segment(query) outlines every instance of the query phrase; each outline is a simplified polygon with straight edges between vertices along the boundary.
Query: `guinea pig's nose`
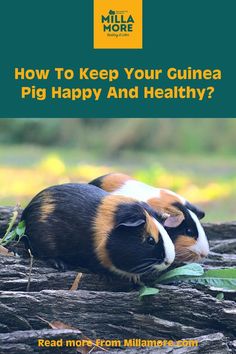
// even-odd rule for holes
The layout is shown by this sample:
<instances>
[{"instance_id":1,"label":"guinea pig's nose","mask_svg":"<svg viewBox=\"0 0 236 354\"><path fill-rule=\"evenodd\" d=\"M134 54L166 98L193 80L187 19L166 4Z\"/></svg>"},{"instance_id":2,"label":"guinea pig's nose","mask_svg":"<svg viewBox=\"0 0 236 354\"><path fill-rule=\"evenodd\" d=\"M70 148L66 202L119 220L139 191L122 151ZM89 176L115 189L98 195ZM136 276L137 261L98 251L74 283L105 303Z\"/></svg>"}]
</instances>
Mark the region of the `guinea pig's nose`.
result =
<instances>
[{"instance_id":1,"label":"guinea pig's nose","mask_svg":"<svg viewBox=\"0 0 236 354\"><path fill-rule=\"evenodd\" d=\"M208 256L208 252L202 252L198 255L202 258L204 258Z\"/></svg>"},{"instance_id":2,"label":"guinea pig's nose","mask_svg":"<svg viewBox=\"0 0 236 354\"><path fill-rule=\"evenodd\" d=\"M163 263L167 266L171 264L171 262L166 261Z\"/></svg>"}]
</instances>

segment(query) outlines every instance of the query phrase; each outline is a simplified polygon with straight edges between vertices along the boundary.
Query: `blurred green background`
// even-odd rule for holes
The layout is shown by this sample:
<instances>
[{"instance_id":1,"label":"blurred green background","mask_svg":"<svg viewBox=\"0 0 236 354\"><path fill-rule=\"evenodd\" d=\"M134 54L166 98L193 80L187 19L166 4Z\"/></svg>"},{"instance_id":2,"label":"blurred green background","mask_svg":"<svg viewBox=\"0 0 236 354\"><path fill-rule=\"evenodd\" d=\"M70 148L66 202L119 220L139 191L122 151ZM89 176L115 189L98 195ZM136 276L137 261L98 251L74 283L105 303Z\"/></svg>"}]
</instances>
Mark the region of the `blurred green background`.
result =
<instances>
[{"instance_id":1,"label":"blurred green background","mask_svg":"<svg viewBox=\"0 0 236 354\"><path fill-rule=\"evenodd\" d=\"M32 196L45 187L54 184L72 181L88 181L100 175L115 171L127 173L149 184L170 189L179 193L191 201L201 206L206 212L206 221L227 221L236 219L236 119L125 119L0 119L0 205L13 205L20 203L23 207L30 200Z\"/></svg>"}]
</instances>

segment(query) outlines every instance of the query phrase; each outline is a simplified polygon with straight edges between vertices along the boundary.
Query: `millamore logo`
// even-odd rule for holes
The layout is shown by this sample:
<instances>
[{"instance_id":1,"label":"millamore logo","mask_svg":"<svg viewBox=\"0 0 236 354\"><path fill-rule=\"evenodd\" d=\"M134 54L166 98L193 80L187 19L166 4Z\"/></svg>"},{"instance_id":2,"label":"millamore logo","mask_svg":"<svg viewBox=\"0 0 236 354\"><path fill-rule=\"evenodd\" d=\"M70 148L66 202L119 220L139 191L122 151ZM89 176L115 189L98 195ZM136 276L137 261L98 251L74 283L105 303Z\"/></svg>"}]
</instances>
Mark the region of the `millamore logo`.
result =
<instances>
[{"instance_id":1,"label":"millamore logo","mask_svg":"<svg viewBox=\"0 0 236 354\"><path fill-rule=\"evenodd\" d=\"M103 0L94 0L94 49L142 49L142 0L120 0L105 1Z\"/></svg>"},{"instance_id":2,"label":"millamore logo","mask_svg":"<svg viewBox=\"0 0 236 354\"><path fill-rule=\"evenodd\" d=\"M131 14L125 14L121 12L110 10L108 14L109 15L104 16L104 15L101 16L101 20L103 24L103 31L106 32L133 32L133 24L136 22Z\"/></svg>"}]
</instances>

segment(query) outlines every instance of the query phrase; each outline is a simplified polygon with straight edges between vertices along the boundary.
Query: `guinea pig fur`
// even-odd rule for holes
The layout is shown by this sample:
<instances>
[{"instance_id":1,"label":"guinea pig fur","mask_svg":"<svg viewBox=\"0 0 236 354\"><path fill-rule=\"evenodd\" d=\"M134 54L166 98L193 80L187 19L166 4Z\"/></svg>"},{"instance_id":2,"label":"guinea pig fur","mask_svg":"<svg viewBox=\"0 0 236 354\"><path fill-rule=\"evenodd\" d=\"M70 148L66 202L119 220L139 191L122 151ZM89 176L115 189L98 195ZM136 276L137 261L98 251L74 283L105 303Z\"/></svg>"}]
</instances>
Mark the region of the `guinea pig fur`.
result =
<instances>
[{"instance_id":1,"label":"guinea pig fur","mask_svg":"<svg viewBox=\"0 0 236 354\"><path fill-rule=\"evenodd\" d=\"M169 190L152 187L144 183L138 181L124 174L118 173L112 173L100 177L90 182L90 183L116 195L124 195L129 197L133 197L148 204L155 210L162 213L165 218L164 226L175 245L176 257L176 262L184 262L197 261L208 255L209 251L208 241L202 226L199 220L205 216L204 212L199 209L195 206L187 201L181 196Z\"/></svg>"},{"instance_id":2,"label":"guinea pig fur","mask_svg":"<svg viewBox=\"0 0 236 354\"><path fill-rule=\"evenodd\" d=\"M147 204L128 197L112 195L95 186L84 184L78 184L68 183L47 188L35 196L23 212L22 217L26 226L27 244L34 256L43 259L54 259L73 267L84 267L96 273L105 273L110 272L138 281L139 276L150 272L161 271L166 268L174 261L175 255L174 246L166 231L159 221L161 221L160 216Z\"/></svg>"}]
</instances>

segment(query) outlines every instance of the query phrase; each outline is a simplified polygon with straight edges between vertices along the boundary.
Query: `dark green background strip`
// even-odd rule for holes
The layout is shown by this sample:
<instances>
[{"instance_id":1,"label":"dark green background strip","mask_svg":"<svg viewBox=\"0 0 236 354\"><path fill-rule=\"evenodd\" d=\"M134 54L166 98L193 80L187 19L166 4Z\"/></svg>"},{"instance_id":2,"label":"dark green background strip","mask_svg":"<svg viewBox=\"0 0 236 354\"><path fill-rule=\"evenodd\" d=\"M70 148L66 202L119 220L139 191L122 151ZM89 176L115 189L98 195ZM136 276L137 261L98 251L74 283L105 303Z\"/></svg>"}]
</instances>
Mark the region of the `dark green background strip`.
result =
<instances>
[{"instance_id":1,"label":"dark green background strip","mask_svg":"<svg viewBox=\"0 0 236 354\"><path fill-rule=\"evenodd\" d=\"M144 50L93 50L93 0L80 1L76 0L63 1L55 0L42 0L38 1L26 0L9 0L0 2L1 49L0 60L0 117L236 117L235 98L235 1L219 1L207 0L192 1L186 0L158 1L144 0ZM171 67L184 68L220 68L224 74L221 81L183 82L166 81L132 82L128 84L122 78L114 84L121 87L138 85L142 86L169 87L176 85L188 85L198 87L216 86L212 100L199 101L195 100L122 100L80 101L54 100L39 101L28 99L24 100L20 99L20 87L24 82L14 80L14 67L37 68L47 68L62 67L76 69L80 67L107 68L124 68L122 67L165 68ZM108 87L109 83L101 81L80 82L76 80L60 82L63 87ZM46 83L35 80L26 83L42 87L60 84L52 81Z\"/></svg>"}]
</instances>

